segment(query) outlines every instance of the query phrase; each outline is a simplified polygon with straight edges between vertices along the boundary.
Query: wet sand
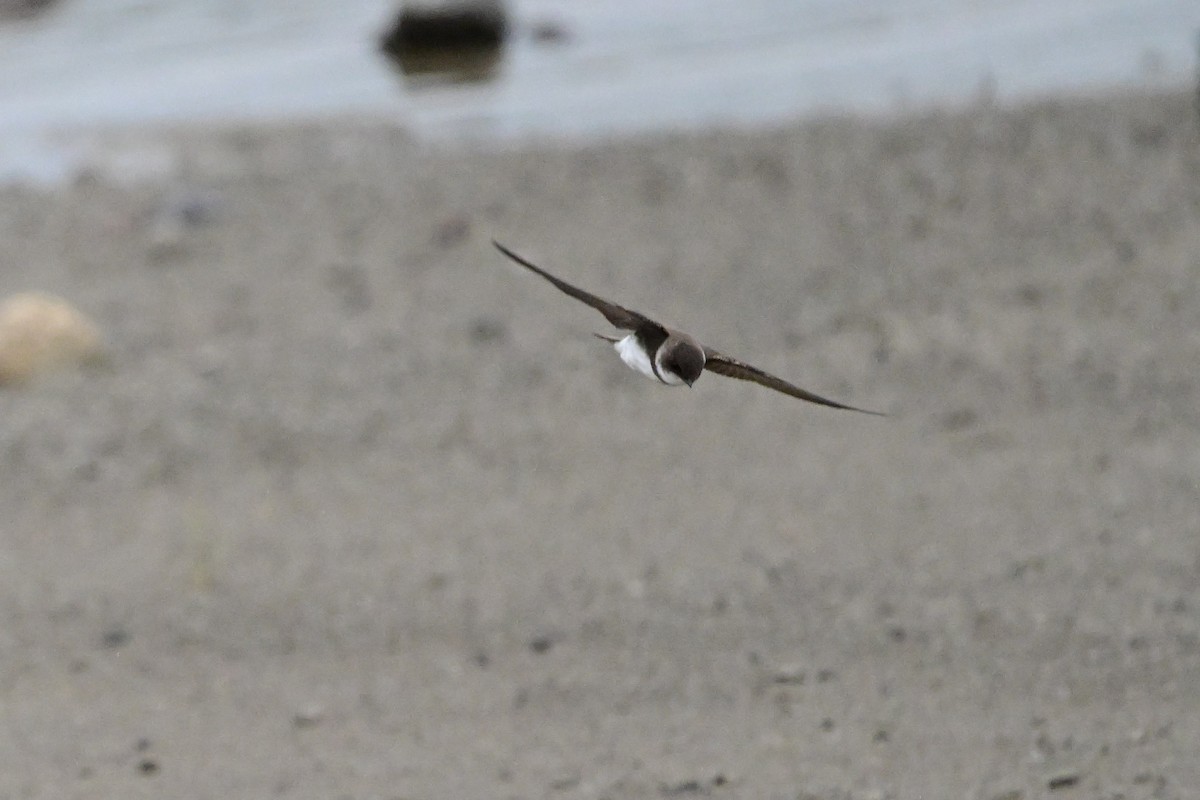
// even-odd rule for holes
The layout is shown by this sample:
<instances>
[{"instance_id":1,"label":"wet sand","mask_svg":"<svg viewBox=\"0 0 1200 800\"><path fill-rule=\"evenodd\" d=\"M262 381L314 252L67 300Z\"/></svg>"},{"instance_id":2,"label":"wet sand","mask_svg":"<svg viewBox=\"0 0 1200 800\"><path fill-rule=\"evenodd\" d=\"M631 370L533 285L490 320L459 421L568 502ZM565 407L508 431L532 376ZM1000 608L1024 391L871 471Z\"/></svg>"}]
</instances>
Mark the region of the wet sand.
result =
<instances>
[{"instance_id":1,"label":"wet sand","mask_svg":"<svg viewBox=\"0 0 1200 800\"><path fill-rule=\"evenodd\" d=\"M56 375L0 396L0 620L0 796L24 797L664 798L1200 797L1200 333L1200 135L1190 93L1042 102L873 122L834 118L763 131L647 137L586 146L544 145L493 153L432 149L370 122L138 133L160 142L157 178L120 183L97 171L56 190L0 189L0 293L39 289L69 297L105 330L110 366ZM891 412L886 420L824 409L708 374L690 390L655 387L591 336L605 321L492 251L492 236L595 292L676 323L723 350L844 401Z\"/></svg>"}]
</instances>

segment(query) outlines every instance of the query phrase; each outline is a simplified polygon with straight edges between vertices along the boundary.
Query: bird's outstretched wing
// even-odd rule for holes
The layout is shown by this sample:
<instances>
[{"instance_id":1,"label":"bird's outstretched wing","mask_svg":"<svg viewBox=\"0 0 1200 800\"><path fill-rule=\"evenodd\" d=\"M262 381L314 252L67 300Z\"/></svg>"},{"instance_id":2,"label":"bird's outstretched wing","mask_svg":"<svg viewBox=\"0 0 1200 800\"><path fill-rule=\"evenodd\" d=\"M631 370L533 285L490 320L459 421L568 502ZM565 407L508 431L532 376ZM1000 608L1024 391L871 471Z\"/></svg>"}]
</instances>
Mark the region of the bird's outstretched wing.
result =
<instances>
[{"instance_id":1,"label":"bird's outstretched wing","mask_svg":"<svg viewBox=\"0 0 1200 800\"><path fill-rule=\"evenodd\" d=\"M637 312L593 295L554 276L494 240L493 244L498 250L509 258L546 279L562 292L590 306L600 312L615 327L626 330L637 330L649 326L661 328L660 324Z\"/></svg>"},{"instance_id":2,"label":"bird's outstretched wing","mask_svg":"<svg viewBox=\"0 0 1200 800\"><path fill-rule=\"evenodd\" d=\"M839 409L855 411L880 416L887 416L881 412L858 408L833 401L805 390L753 366L727 356L711 348L705 347L706 369L720 375L753 382L796 398L817 404Z\"/></svg>"}]
</instances>

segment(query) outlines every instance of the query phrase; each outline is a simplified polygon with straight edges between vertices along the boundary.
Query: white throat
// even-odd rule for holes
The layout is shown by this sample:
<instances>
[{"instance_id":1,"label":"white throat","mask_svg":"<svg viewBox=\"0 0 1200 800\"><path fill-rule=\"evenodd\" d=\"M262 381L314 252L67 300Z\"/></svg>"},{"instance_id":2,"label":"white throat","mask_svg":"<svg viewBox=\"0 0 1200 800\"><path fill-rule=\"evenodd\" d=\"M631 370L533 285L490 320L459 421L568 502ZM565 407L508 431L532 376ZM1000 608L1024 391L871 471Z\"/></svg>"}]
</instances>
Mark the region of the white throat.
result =
<instances>
[{"instance_id":1,"label":"white throat","mask_svg":"<svg viewBox=\"0 0 1200 800\"><path fill-rule=\"evenodd\" d=\"M624 363L632 369L653 379L658 380L668 385L683 385L683 380L663 368L661 361L656 355L655 364L658 368L657 374L652 366L649 356L637 340L635 334L630 334L615 342L614 346ZM658 355L661 355L661 347Z\"/></svg>"}]
</instances>

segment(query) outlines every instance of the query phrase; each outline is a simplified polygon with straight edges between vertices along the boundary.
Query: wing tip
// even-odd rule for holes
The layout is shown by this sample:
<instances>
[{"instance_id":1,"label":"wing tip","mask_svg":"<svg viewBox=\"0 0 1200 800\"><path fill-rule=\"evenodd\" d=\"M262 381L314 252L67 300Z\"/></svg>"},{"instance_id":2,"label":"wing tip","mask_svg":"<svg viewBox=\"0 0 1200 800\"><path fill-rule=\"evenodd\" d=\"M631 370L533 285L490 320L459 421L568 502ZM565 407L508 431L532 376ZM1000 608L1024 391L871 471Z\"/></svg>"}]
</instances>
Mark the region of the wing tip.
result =
<instances>
[{"instance_id":1,"label":"wing tip","mask_svg":"<svg viewBox=\"0 0 1200 800\"><path fill-rule=\"evenodd\" d=\"M491 242L496 249L512 261L536 273L557 284L559 281L551 276L542 269L514 251L502 244L497 240L493 238Z\"/></svg>"},{"instance_id":2,"label":"wing tip","mask_svg":"<svg viewBox=\"0 0 1200 800\"><path fill-rule=\"evenodd\" d=\"M827 398L821 398L808 401L831 408L835 410L845 410L880 417L887 418L891 416L889 413L880 411L853 406L826 399ZM809 398L799 398L803 400Z\"/></svg>"}]
</instances>

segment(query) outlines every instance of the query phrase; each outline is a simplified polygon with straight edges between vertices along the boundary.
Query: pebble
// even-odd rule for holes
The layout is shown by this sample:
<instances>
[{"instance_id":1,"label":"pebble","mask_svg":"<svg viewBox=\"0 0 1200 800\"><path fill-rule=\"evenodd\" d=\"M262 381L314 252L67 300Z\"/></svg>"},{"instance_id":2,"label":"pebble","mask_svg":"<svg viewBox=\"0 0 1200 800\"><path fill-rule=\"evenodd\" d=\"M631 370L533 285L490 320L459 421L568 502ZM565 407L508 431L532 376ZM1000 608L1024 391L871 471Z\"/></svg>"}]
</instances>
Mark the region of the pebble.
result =
<instances>
[{"instance_id":1,"label":"pebble","mask_svg":"<svg viewBox=\"0 0 1200 800\"><path fill-rule=\"evenodd\" d=\"M18 386L27 383L37 375L54 369L99 361L104 355L101 335L95 324L63 298L40 292L27 292L11 296L0 307L0 387Z\"/></svg>"}]
</instances>

